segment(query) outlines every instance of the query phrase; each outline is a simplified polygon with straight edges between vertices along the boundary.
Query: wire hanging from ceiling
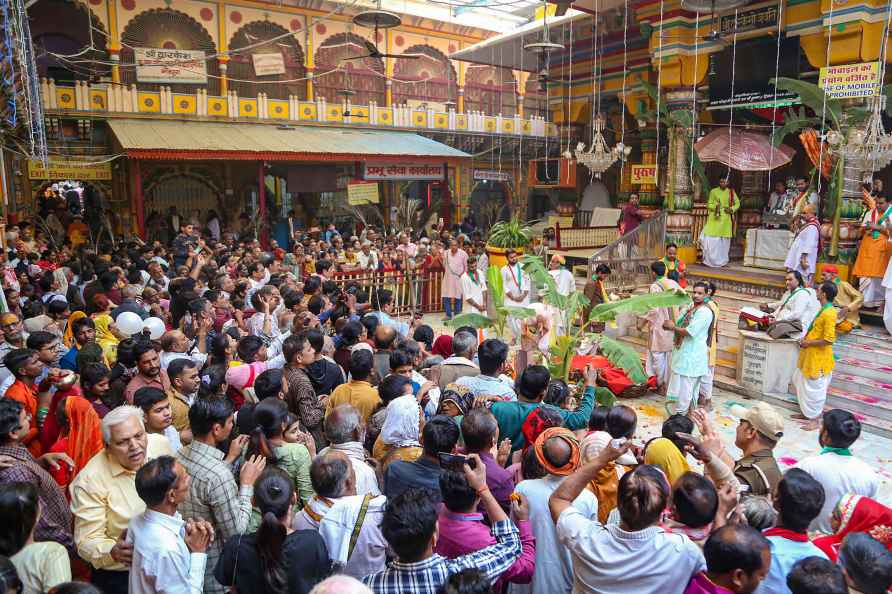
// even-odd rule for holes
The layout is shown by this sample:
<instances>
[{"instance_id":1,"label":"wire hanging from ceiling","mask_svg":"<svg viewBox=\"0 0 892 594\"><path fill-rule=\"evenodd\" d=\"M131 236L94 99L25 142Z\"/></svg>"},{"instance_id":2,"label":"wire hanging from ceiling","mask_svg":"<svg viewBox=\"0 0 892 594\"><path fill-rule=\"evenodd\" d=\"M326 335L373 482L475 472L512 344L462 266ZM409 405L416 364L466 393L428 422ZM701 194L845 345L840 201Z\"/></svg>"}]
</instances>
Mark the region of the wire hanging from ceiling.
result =
<instances>
[{"instance_id":1,"label":"wire hanging from ceiling","mask_svg":"<svg viewBox=\"0 0 892 594\"><path fill-rule=\"evenodd\" d=\"M623 35L623 70L622 75L621 106L621 123L620 144L625 148L626 110L626 84L628 61L628 44L627 35L629 23L628 20L628 10L629 0L624 0ZM620 159L620 174L619 179L622 180L624 173L625 155Z\"/></svg>"},{"instance_id":2,"label":"wire hanging from ceiling","mask_svg":"<svg viewBox=\"0 0 892 594\"><path fill-rule=\"evenodd\" d=\"M783 20L784 0L778 0L778 12L776 50L775 73L774 79L776 82L779 75L779 62L781 46L781 40ZM778 92L777 83L774 87L772 106L771 129L771 141L773 144L776 131L777 99ZM771 178L773 171L773 164L774 150L769 153L769 165L767 187L770 191L772 187L771 182Z\"/></svg>"},{"instance_id":3,"label":"wire hanging from ceiling","mask_svg":"<svg viewBox=\"0 0 892 594\"><path fill-rule=\"evenodd\" d=\"M817 189L819 195L822 188L822 170L826 130L827 93L825 92L822 99L821 130L819 137L819 158L816 165ZM827 28L827 40L825 58L825 63L829 68L830 64L830 52L832 44L832 32L834 8L834 2L830 2L829 18Z\"/></svg>"},{"instance_id":4,"label":"wire hanging from ceiling","mask_svg":"<svg viewBox=\"0 0 892 594\"><path fill-rule=\"evenodd\" d=\"M738 9L735 9L734 18L735 27L732 40L732 61L731 84L730 95L731 93L731 105L729 117L728 132L728 163L726 177L730 180L731 169L732 133L734 117L735 101L736 68L737 32L736 26L738 15Z\"/></svg>"},{"instance_id":5,"label":"wire hanging from ceiling","mask_svg":"<svg viewBox=\"0 0 892 594\"><path fill-rule=\"evenodd\" d=\"M694 73L692 85L692 109L691 146L689 158L689 178L692 189L694 185L693 168L695 152L694 146L697 139L697 85L699 74L699 40L700 12L698 8L696 11L695 32L694 38L695 42L694 67Z\"/></svg>"},{"instance_id":6,"label":"wire hanging from ceiling","mask_svg":"<svg viewBox=\"0 0 892 594\"><path fill-rule=\"evenodd\" d=\"M661 119L661 99L662 95L661 82L662 77L663 43L664 15L664 6L665 0L660 0L660 24L658 34L658 53L657 62L658 68L656 96L657 97L656 106L656 140L655 151L657 164L659 162L660 155Z\"/></svg>"}]
</instances>

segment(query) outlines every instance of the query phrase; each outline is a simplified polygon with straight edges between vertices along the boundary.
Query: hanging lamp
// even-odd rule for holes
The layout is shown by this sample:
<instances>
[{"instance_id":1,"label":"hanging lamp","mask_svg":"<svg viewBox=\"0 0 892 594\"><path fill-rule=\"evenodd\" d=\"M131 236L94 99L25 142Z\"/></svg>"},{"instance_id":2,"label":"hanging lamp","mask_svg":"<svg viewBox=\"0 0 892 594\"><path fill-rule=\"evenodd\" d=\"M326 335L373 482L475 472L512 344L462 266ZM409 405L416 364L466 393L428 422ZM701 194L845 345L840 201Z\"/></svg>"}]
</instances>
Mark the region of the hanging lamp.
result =
<instances>
[{"instance_id":1,"label":"hanging lamp","mask_svg":"<svg viewBox=\"0 0 892 594\"><path fill-rule=\"evenodd\" d=\"M602 115L598 114L594 120L592 144L586 152L584 143L578 143L575 153L575 157L578 163L587 167L599 180L602 173L612 166L616 161L629 155L631 151L631 147L625 145L621 142L612 148L609 148L603 134L605 123Z\"/></svg>"}]
</instances>

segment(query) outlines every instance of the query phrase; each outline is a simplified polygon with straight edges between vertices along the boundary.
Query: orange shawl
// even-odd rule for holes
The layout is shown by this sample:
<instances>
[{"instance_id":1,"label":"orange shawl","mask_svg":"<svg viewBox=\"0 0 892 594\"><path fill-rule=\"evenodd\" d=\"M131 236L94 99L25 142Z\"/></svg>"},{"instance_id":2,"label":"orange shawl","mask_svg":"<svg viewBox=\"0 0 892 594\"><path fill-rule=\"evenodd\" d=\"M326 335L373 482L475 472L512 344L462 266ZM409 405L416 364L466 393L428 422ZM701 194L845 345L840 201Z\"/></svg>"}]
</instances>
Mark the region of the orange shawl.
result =
<instances>
[{"instance_id":1,"label":"orange shawl","mask_svg":"<svg viewBox=\"0 0 892 594\"><path fill-rule=\"evenodd\" d=\"M72 478L85 466L90 459L104 447L102 440L100 418L89 401L80 396L68 396L65 400L65 411L68 422L68 446L66 452L75 462L75 467Z\"/></svg>"}]
</instances>

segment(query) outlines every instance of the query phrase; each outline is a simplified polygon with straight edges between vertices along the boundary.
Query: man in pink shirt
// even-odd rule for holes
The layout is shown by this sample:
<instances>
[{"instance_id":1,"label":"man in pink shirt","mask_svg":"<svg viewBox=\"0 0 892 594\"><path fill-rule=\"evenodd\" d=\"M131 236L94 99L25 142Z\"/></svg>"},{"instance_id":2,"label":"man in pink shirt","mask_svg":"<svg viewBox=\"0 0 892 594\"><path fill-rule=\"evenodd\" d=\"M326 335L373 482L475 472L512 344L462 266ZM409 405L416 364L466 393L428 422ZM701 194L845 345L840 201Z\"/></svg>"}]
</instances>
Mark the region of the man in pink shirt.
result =
<instances>
[{"instance_id":1,"label":"man in pink shirt","mask_svg":"<svg viewBox=\"0 0 892 594\"><path fill-rule=\"evenodd\" d=\"M496 543L496 539L492 535L489 527L483 521L483 515L477 511L481 499L462 473L447 470L441 474L439 482L444 505L439 514L438 523L439 538L436 542L435 552L444 557L451 559L485 548ZM508 583L530 583L535 569L535 541L529 521L529 508L525 497L521 495L519 501L513 501L511 505L511 518L519 529L522 548L521 555L500 577L491 591L495 594L503 594Z\"/></svg>"},{"instance_id":2,"label":"man in pink shirt","mask_svg":"<svg viewBox=\"0 0 892 594\"><path fill-rule=\"evenodd\" d=\"M704 545L704 553L707 569L694 575L683 594L752 594L768 573L771 563L770 541L757 530L745 524L728 524L714 531Z\"/></svg>"},{"instance_id":3,"label":"man in pink shirt","mask_svg":"<svg viewBox=\"0 0 892 594\"><path fill-rule=\"evenodd\" d=\"M140 341L134 348L133 355L137 365L137 374L130 380L125 389L124 394L128 403L133 404L133 396L138 389L145 387L152 387L160 389L169 394L172 389L168 375L161 370L160 358L153 345L146 341Z\"/></svg>"}]
</instances>

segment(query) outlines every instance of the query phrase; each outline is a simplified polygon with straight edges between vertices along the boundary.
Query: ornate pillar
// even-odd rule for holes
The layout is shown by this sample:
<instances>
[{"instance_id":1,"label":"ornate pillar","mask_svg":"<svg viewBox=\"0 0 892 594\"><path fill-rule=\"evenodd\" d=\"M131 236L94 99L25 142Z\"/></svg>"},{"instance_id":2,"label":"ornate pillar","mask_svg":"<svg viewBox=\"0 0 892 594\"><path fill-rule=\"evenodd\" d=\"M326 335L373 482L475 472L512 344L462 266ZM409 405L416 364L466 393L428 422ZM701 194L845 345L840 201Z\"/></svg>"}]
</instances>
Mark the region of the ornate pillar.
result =
<instances>
[{"instance_id":1,"label":"ornate pillar","mask_svg":"<svg viewBox=\"0 0 892 594\"><path fill-rule=\"evenodd\" d=\"M524 104L523 106L524 98L524 93L516 93L516 104L517 108L516 110L517 114L520 118L524 118Z\"/></svg>"},{"instance_id":2,"label":"ornate pillar","mask_svg":"<svg viewBox=\"0 0 892 594\"><path fill-rule=\"evenodd\" d=\"M307 101L314 101L314 94L313 79L315 67L314 56L313 29L312 20L307 16L307 25L305 28L305 44L306 50L304 58L305 62L306 79L306 97Z\"/></svg>"},{"instance_id":3,"label":"ornate pillar","mask_svg":"<svg viewBox=\"0 0 892 594\"><path fill-rule=\"evenodd\" d=\"M226 11L224 2L221 0L217 2L218 40L217 44L219 53L218 60L220 75L220 95L226 97L228 90L227 67L229 56L225 53L228 49L228 42L226 28Z\"/></svg>"},{"instance_id":4,"label":"ornate pillar","mask_svg":"<svg viewBox=\"0 0 892 594\"><path fill-rule=\"evenodd\" d=\"M120 67L119 69L121 47L117 19L117 0L107 0L106 4L107 8L108 25L109 29L108 50L112 64L112 82L116 84L120 84Z\"/></svg>"},{"instance_id":5,"label":"ornate pillar","mask_svg":"<svg viewBox=\"0 0 892 594\"><path fill-rule=\"evenodd\" d=\"M217 58L219 66L220 76L219 82L220 84L220 95L225 97L228 92L228 80L227 76L228 62L230 60L229 56L220 56Z\"/></svg>"},{"instance_id":6,"label":"ornate pillar","mask_svg":"<svg viewBox=\"0 0 892 594\"><path fill-rule=\"evenodd\" d=\"M668 162L664 173L661 177L664 184L664 205L669 214L667 218L667 243L677 243L679 250L679 257L686 262L692 263L696 261L696 241L703 224L694 213L694 202L695 188L691 181L689 154L693 130L687 127L671 126L667 132L669 147ZM695 96L691 89L670 91L665 94L669 110L693 112Z\"/></svg>"},{"instance_id":7,"label":"ornate pillar","mask_svg":"<svg viewBox=\"0 0 892 594\"><path fill-rule=\"evenodd\" d=\"M767 172L762 171L752 172L745 171L741 172L742 178L740 193L740 210L737 218L736 241L741 244L745 243L747 230L761 226L762 214L766 201L766 195L769 190L767 186Z\"/></svg>"}]
</instances>

